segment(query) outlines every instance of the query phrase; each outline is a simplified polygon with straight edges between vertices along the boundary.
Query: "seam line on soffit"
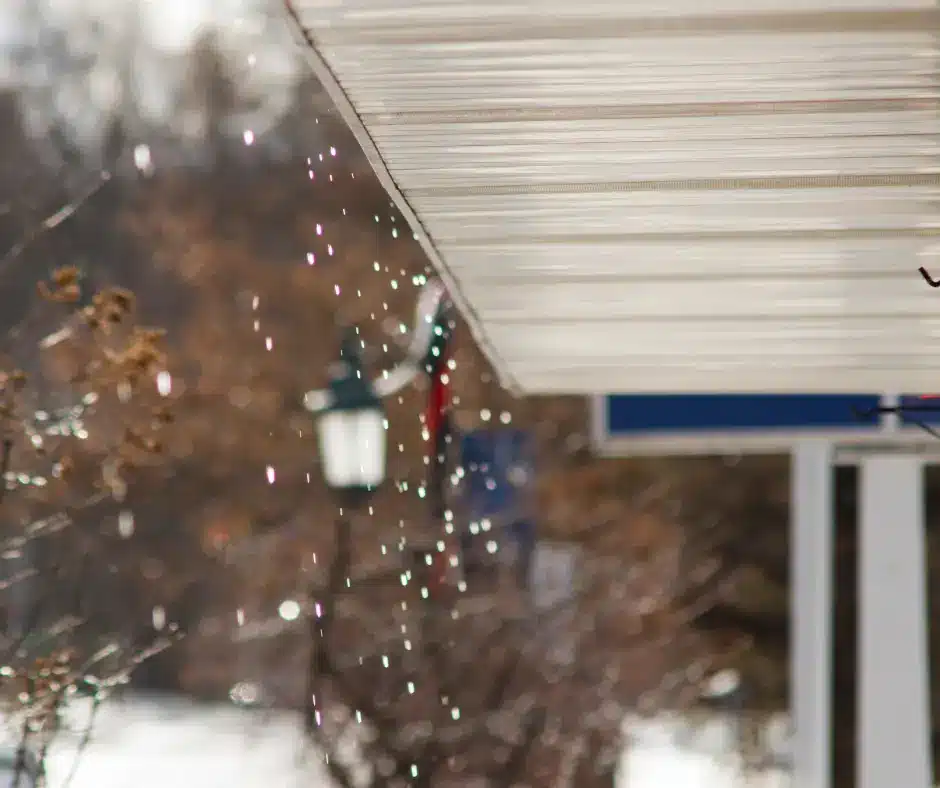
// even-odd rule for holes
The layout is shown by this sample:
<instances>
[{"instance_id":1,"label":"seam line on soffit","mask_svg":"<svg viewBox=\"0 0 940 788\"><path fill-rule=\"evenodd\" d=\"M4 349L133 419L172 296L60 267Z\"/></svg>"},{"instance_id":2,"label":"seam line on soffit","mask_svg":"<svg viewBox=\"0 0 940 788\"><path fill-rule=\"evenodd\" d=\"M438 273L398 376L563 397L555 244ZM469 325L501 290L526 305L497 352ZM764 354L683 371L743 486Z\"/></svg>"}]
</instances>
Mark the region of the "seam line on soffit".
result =
<instances>
[{"instance_id":1,"label":"seam line on soffit","mask_svg":"<svg viewBox=\"0 0 940 788\"><path fill-rule=\"evenodd\" d=\"M698 242L813 241L904 239L940 238L940 225L932 226L901 228L817 229L801 230L751 230L739 231L620 233L540 234L494 235L490 234L485 237L438 237L438 244L452 250L476 250L482 248L489 249L520 245L605 245L641 242L652 243L660 242L681 243Z\"/></svg>"},{"instance_id":2,"label":"seam line on soffit","mask_svg":"<svg viewBox=\"0 0 940 788\"><path fill-rule=\"evenodd\" d=\"M927 94L914 97L898 97L792 100L662 103L598 106L516 107L489 107L470 110L413 110L401 112L362 113L363 122L387 127L429 124L475 124L495 122L540 122L596 120L630 120L696 118L818 114L845 115L865 113L934 111L940 106L938 97Z\"/></svg>"},{"instance_id":3,"label":"seam line on soffit","mask_svg":"<svg viewBox=\"0 0 940 788\"><path fill-rule=\"evenodd\" d=\"M601 18L570 17L557 19L510 18L479 21L472 18L450 20L453 24L445 28L436 20L409 19L405 22L374 20L366 31L358 26L340 23L324 30L320 40L324 46L405 45L497 42L501 44L535 39L572 40L582 39L663 38L709 35L801 35L823 33L872 33L893 34L924 33L936 29L940 21L940 10L932 8L916 9L842 10L791 12L785 11L710 15L692 14L669 17Z\"/></svg>"},{"instance_id":4,"label":"seam line on soffit","mask_svg":"<svg viewBox=\"0 0 940 788\"><path fill-rule=\"evenodd\" d=\"M514 184L484 184L472 186L450 186L418 187L408 190L412 197L433 198L482 195L491 196L510 196L528 194L596 194L630 192L682 192L853 189L928 187L940 187L940 160L935 171L884 173L782 175L699 178L640 179L620 182L611 181L599 182Z\"/></svg>"}]
</instances>

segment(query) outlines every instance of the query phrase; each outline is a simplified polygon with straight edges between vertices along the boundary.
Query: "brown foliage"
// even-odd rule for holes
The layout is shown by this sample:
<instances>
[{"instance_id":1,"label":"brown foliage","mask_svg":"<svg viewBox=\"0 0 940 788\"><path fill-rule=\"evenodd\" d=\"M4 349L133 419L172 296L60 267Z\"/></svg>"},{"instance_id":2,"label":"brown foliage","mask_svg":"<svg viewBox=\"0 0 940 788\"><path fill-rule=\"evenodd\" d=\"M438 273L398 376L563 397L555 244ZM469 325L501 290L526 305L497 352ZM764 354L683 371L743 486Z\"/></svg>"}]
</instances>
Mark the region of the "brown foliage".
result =
<instances>
[{"instance_id":1,"label":"brown foliage","mask_svg":"<svg viewBox=\"0 0 940 788\"><path fill-rule=\"evenodd\" d=\"M148 628L149 611L133 604L147 583L136 570L149 549L114 528L116 515L128 496L128 484L162 464L161 441L173 418L155 384L166 362L160 332L137 325L134 295L117 287L89 293L76 268L61 267L37 287L41 296L22 324L13 327L7 339L45 336L37 343L16 342L11 349L29 371L14 368L9 359L0 359L0 438L2 442L0 497L2 561L0 654L0 702L9 719L20 720L24 744L35 741L42 757L57 729L59 709L76 690L97 695L122 683L138 664L176 639L175 623Z\"/></svg>"}]
</instances>

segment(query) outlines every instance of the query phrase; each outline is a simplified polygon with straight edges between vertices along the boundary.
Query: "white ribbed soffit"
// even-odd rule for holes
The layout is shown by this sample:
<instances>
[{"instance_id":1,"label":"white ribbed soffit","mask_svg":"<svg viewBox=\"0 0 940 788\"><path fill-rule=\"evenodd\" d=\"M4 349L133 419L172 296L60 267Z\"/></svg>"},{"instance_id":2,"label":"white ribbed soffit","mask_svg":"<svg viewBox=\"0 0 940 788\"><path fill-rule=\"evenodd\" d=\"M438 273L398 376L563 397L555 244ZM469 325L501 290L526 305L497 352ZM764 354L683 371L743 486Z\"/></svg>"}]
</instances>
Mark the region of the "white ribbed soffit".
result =
<instances>
[{"instance_id":1,"label":"white ribbed soffit","mask_svg":"<svg viewBox=\"0 0 940 788\"><path fill-rule=\"evenodd\" d=\"M940 387L940 292L929 289L916 272L921 264L940 272L940 114L938 108L937 8L925 0L731 0L650 2L646 0L294 0L314 51L311 61L363 143L450 283L504 377L531 392L664 391L926 391Z\"/></svg>"}]
</instances>

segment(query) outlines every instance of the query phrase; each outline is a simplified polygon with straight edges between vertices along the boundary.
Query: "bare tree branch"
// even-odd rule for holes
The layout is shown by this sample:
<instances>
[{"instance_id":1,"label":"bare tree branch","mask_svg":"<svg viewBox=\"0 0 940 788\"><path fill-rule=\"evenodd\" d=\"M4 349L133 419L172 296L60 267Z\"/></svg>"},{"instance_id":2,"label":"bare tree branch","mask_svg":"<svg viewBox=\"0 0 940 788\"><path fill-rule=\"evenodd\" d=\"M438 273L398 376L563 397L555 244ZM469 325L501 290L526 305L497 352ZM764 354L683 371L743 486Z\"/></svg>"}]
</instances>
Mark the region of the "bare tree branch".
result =
<instances>
[{"instance_id":1,"label":"bare tree branch","mask_svg":"<svg viewBox=\"0 0 940 788\"><path fill-rule=\"evenodd\" d=\"M55 229L74 216L79 209L96 195L111 180L111 174L107 171L102 171L94 182L89 186L74 199L61 207L27 232L23 237L0 257L0 273L45 234Z\"/></svg>"}]
</instances>

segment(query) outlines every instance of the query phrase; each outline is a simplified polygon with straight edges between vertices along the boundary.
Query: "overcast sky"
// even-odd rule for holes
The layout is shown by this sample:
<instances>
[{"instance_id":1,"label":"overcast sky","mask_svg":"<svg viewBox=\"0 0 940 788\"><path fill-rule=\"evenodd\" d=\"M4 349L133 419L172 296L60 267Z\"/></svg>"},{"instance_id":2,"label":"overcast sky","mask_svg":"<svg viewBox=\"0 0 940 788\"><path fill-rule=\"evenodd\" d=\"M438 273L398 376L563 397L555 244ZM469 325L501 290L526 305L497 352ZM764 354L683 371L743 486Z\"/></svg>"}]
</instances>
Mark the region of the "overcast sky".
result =
<instances>
[{"instance_id":1,"label":"overcast sky","mask_svg":"<svg viewBox=\"0 0 940 788\"><path fill-rule=\"evenodd\" d=\"M0 0L0 85L22 89L30 127L41 134L55 112L66 120L77 141L95 145L112 110L121 103L121 75L131 73L135 110L146 123L174 125L180 134L184 120L171 110L187 78L185 56L199 36L213 31L235 69L238 87L261 101L260 112L242 122L260 133L287 108L294 83L300 73L296 47L279 12L278 0ZM87 66L65 68L63 46L46 47L46 53L25 63L17 52L34 52L41 30L65 32L71 63L79 56Z\"/></svg>"}]
</instances>

